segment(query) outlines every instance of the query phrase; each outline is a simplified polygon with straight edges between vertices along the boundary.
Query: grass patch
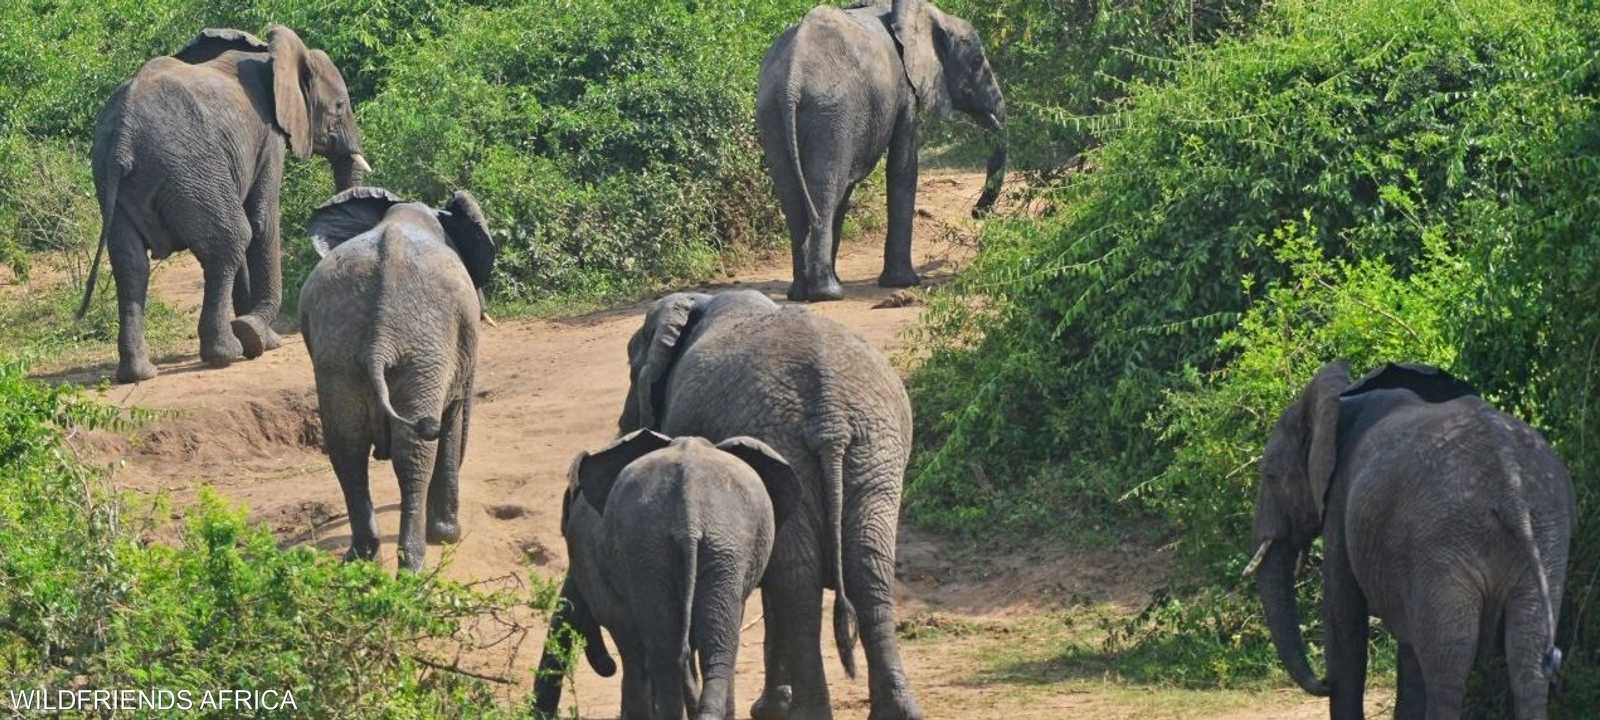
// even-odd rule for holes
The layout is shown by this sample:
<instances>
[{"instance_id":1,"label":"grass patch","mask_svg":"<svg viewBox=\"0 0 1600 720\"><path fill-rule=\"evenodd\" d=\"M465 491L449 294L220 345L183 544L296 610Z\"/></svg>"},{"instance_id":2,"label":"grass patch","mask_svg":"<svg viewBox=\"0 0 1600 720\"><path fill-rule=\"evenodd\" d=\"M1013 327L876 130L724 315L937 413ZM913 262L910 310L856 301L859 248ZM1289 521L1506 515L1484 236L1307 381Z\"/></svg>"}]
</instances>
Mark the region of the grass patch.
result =
<instances>
[{"instance_id":1,"label":"grass patch","mask_svg":"<svg viewBox=\"0 0 1600 720\"><path fill-rule=\"evenodd\" d=\"M117 355L118 319L115 288L107 268L103 268L100 283L88 312L80 322L73 318L82 299L82 287L65 272L51 272L49 277L37 277L22 285L0 289L0 347L28 359L35 369L42 372L52 372L70 368L100 365L115 366ZM154 359L197 352L194 316L180 312L157 299L152 292L146 307L146 340ZM52 264L56 257L44 261Z\"/></svg>"}]
</instances>

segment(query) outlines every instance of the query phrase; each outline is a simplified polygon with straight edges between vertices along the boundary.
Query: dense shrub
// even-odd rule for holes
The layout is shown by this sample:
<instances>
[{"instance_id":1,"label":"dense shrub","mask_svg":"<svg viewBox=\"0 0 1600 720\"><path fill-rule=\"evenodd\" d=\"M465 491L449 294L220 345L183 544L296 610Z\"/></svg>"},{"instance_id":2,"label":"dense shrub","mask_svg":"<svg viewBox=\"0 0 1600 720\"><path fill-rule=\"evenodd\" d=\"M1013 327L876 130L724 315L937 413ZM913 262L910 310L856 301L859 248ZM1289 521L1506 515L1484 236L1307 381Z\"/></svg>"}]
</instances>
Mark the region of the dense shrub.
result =
<instances>
[{"instance_id":1,"label":"dense shrub","mask_svg":"<svg viewBox=\"0 0 1600 720\"><path fill-rule=\"evenodd\" d=\"M936 3L945 11L972 21L979 29L1008 102L1012 166L1026 170L1055 171L1097 141L1092 130L1108 121L1103 116L1120 108L1131 81L1165 78L1177 67L1176 57L1187 45L1208 43L1243 29L1263 3L1259 0L1062 0L1054 2L1031 0L945 0ZM936 133L935 142L947 139Z\"/></svg>"},{"instance_id":2,"label":"dense shrub","mask_svg":"<svg viewBox=\"0 0 1600 720\"><path fill-rule=\"evenodd\" d=\"M504 295L528 301L554 292L603 294L648 280L701 273L719 251L775 235L781 227L762 167L751 118L756 70L767 43L807 5L801 2L756 4L763 12L712 5L627 1L582 0L568 3L536 3L459 13L452 31L420 46L398 63L382 93L360 113L374 150L375 181L409 195L439 200L454 188L472 188L503 240L498 276Z\"/></svg>"},{"instance_id":3,"label":"dense shrub","mask_svg":"<svg viewBox=\"0 0 1600 720\"><path fill-rule=\"evenodd\" d=\"M27 380L19 362L0 360L0 513L0 673L16 692L32 688L150 688L287 690L294 694L296 708L257 716L479 717L497 713L492 685L454 670L450 647L474 647L473 625L525 602L546 611L554 600L554 586L540 586L533 595L470 589L429 574L392 576L373 563L346 563L306 545L282 550L267 528L246 524L243 513L206 494L191 514L177 546L144 541L150 519L167 513L109 494L97 472L76 461L67 433L91 427L122 427L131 421L115 410L89 402L68 386L53 388ZM235 716L226 710L202 715Z\"/></svg>"},{"instance_id":4,"label":"dense shrub","mask_svg":"<svg viewBox=\"0 0 1600 720\"><path fill-rule=\"evenodd\" d=\"M1564 2L1305 2L1273 5L1250 36L1186 52L1165 83L1134 83L1128 103L1098 125L1094 169L1053 191L1054 214L990 224L975 268L935 303L925 330L933 340L930 360L913 381L922 440L908 503L917 519L940 527L976 529L992 522L1032 528L1060 522L1060 515L1148 516L1176 535L1196 579L1226 589L1245 556L1257 456L1270 423L1315 367L1337 355L1363 366L1398 357L1437 362L1480 386L1499 405L1544 429L1573 468L1582 504L1561 643L1569 648L1573 674L1592 673L1596 655L1590 580L1600 561L1600 536L1595 530L1596 418L1589 415L1596 324L1597 180L1600 23Z\"/></svg>"}]
</instances>

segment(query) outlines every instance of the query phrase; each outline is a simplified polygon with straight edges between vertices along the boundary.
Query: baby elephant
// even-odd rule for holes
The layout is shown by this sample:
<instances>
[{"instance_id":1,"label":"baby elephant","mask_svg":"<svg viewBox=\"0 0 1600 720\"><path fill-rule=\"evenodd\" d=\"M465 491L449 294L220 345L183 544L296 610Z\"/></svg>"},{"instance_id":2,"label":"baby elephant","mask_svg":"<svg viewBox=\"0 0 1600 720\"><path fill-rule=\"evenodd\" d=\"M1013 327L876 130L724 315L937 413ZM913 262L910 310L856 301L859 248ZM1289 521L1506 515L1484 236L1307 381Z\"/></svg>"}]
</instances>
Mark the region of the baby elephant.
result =
<instances>
[{"instance_id":1,"label":"baby elephant","mask_svg":"<svg viewBox=\"0 0 1600 720\"><path fill-rule=\"evenodd\" d=\"M778 526L799 506L799 481L787 462L767 445L749 437L734 437L715 445L698 437L671 438L641 429L595 455L581 454L574 463L563 509L562 530L568 544L569 572L563 595L568 609L552 621L552 637L571 637L557 626L568 622L587 638L591 663L603 675L612 669L595 624L608 627L620 650L623 667L623 720L681 720L687 712L697 720L734 718L733 680L745 602L765 572ZM561 663L547 650L535 703L542 717L552 717L559 702L560 678L548 674ZM696 677L704 676L703 693Z\"/></svg>"},{"instance_id":2,"label":"baby elephant","mask_svg":"<svg viewBox=\"0 0 1600 720\"><path fill-rule=\"evenodd\" d=\"M424 559L423 498L427 497L426 538L433 543L457 541L458 476L471 415L482 287L489 280L496 249L478 206L470 194L459 191L442 210L403 201L382 189L360 187L340 193L314 212L307 227L322 258L306 280L300 295L300 324L314 368L326 448L346 500L352 535L348 558L375 558L380 544L367 479L369 448L377 459L392 459L401 488L400 568L418 570Z\"/></svg>"}]
</instances>

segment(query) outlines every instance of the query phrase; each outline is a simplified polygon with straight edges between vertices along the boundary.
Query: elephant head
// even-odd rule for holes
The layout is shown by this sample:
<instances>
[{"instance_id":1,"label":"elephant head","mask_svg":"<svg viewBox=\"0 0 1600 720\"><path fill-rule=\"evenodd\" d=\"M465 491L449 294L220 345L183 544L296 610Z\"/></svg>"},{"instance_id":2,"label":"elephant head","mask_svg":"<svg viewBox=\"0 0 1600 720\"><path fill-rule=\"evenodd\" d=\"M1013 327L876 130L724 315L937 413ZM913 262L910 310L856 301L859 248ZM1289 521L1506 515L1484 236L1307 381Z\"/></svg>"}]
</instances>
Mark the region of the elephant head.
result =
<instances>
[{"instance_id":1,"label":"elephant head","mask_svg":"<svg viewBox=\"0 0 1600 720\"><path fill-rule=\"evenodd\" d=\"M734 291L715 294L695 293L675 293L659 299L647 313L643 323L630 339L628 349L631 383L619 421L619 432L626 433L643 428L657 429L665 417L669 375L675 363L706 318L713 316L720 317L740 313L758 313L776 310L778 305L758 291Z\"/></svg>"},{"instance_id":2,"label":"elephant head","mask_svg":"<svg viewBox=\"0 0 1600 720\"><path fill-rule=\"evenodd\" d=\"M284 26L275 26L269 31L267 44L272 66L272 92L276 125L286 136L290 150L296 158L304 159L314 152L328 158L335 174L336 188L341 191L354 187L371 168L362 154L360 134L347 88L341 73L325 52L307 48L295 32Z\"/></svg>"},{"instance_id":3,"label":"elephant head","mask_svg":"<svg viewBox=\"0 0 1600 720\"><path fill-rule=\"evenodd\" d=\"M659 300L648 312L642 325L631 337L628 344L631 382L619 423L619 430L625 433L640 429L656 428L663 419L668 375L678 355L679 345L699 319L697 308L712 296L698 293L675 293Z\"/></svg>"},{"instance_id":4,"label":"elephant head","mask_svg":"<svg viewBox=\"0 0 1600 720\"><path fill-rule=\"evenodd\" d=\"M383 188L357 187L339 193L314 211L306 226L318 255L326 255L340 244L377 226L397 207L414 209L438 222L441 232L440 237L455 250L480 294L491 278L497 248L481 211L473 196L468 191L457 191L443 208L433 209L417 203L407 203Z\"/></svg>"},{"instance_id":5,"label":"elephant head","mask_svg":"<svg viewBox=\"0 0 1600 720\"><path fill-rule=\"evenodd\" d=\"M985 213L992 207L1000 192L1007 160L1007 144L1005 133L1006 110L1003 95L988 60L979 34L970 22L944 13L925 0L892 0L889 19L890 30L899 45L907 79L916 94L919 111L941 113L952 108L971 117L993 135L993 149L987 164L987 177L984 189L974 210L975 215Z\"/></svg>"},{"instance_id":6,"label":"elephant head","mask_svg":"<svg viewBox=\"0 0 1600 720\"><path fill-rule=\"evenodd\" d=\"M677 442L686 444L688 461L701 466L711 466L736 460L755 472L765 488L773 506L775 526L780 526L801 507L801 491L798 477L787 461L768 445L752 437L736 436L712 445L698 438L680 438ZM644 457L675 443L671 438L648 429L635 431L621 438L609 447L596 453L580 453L571 466L566 503L576 502L579 495L598 514L603 515L612 488L625 468ZM698 451L715 448L719 452L712 457ZM568 512L564 506L562 530L565 534Z\"/></svg>"},{"instance_id":7,"label":"elephant head","mask_svg":"<svg viewBox=\"0 0 1600 720\"><path fill-rule=\"evenodd\" d=\"M1261 479L1254 522L1254 534L1259 546L1245 573L1257 572L1257 585L1272 637L1282 662L1296 682L1310 694L1328 696L1329 685L1313 675L1300 629L1295 587L1295 571L1300 555L1307 550L1322 530L1327 495L1337 457L1340 396L1351 384L1348 364L1341 361L1324 365L1297 398L1281 415L1268 438L1261 464Z\"/></svg>"}]
</instances>

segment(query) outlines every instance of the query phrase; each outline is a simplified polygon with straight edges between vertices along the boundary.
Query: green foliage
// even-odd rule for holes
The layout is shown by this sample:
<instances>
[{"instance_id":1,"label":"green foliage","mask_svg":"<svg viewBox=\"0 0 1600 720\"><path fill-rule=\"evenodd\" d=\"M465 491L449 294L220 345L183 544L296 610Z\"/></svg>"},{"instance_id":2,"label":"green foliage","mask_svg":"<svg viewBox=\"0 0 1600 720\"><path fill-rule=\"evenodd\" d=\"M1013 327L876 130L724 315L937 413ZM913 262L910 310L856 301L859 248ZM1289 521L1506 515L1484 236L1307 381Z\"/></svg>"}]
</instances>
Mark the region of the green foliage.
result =
<instances>
[{"instance_id":1,"label":"green foliage","mask_svg":"<svg viewBox=\"0 0 1600 720\"><path fill-rule=\"evenodd\" d=\"M756 69L768 41L806 5L798 2L757 4L761 12L715 5L579 0L462 12L450 32L418 47L398 64L376 100L362 109L361 122L374 148L375 181L408 196L440 199L456 188L471 188L482 202L503 247L497 274L502 297L533 301L551 293L610 295L654 280L701 275L721 251L778 235L781 224L768 188L751 117Z\"/></svg>"},{"instance_id":2,"label":"green foliage","mask_svg":"<svg viewBox=\"0 0 1600 720\"><path fill-rule=\"evenodd\" d=\"M1350 359L1359 372L1384 359L1437 362L1482 388L1492 401L1544 429L1572 468L1581 502L1561 637L1573 677L1591 676L1597 660L1592 576L1600 563L1600 532L1594 531L1597 417L1587 412L1595 368L1597 213L1600 76L1592 60L1600 43L1600 23L1564 0L1520 3L1346 2L1304 0L1271 6L1250 35L1183 51L1162 82L1133 81L1128 100L1096 123L1092 168L1048 192L1055 211L1042 218L990 222L975 267L933 303L926 325L930 358L912 382L921 427L908 504L916 519L939 527L976 530L992 523L1038 531L1049 519L1008 510L1047 498L1072 515L1149 518L1175 535L1195 583L1226 589L1246 557L1256 458L1272 421L1318 365L1337 356ZM1240 657L1220 644L1207 652L1220 659ZM1575 692L1567 707L1593 700Z\"/></svg>"},{"instance_id":3,"label":"green foliage","mask_svg":"<svg viewBox=\"0 0 1600 720\"><path fill-rule=\"evenodd\" d=\"M1208 43L1242 29L1263 3L1259 0L1066 0L1045 3L1034 0L947 0L937 3L944 11L971 20L983 36L986 50L1007 98L1012 165L1025 170L1055 170L1097 142L1095 132L1116 123L1131 81L1167 78L1179 65L1177 58L1189 44Z\"/></svg>"},{"instance_id":4,"label":"green foliage","mask_svg":"<svg viewBox=\"0 0 1600 720\"><path fill-rule=\"evenodd\" d=\"M246 523L245 512L204 491L176 546L145 542L150 520L135 505L109 493L96 472L75 460L69 435L87 427L123 428L138 419L86 400L71 386L50 387L27 380L21 363L0 361L0 506L0 673L18 687L244 688L293 692L298 712L285 708L265 716L364 717L482 717L501 714L492 685L456 671L449 648L474 648L477 625L520 604L546 615L556 602L555 584L543 581L529 594L468 588L427 573L392 576L375 563L346 563L308 546L281 549L268 529Z\"/></svg>"}]
</instances>

